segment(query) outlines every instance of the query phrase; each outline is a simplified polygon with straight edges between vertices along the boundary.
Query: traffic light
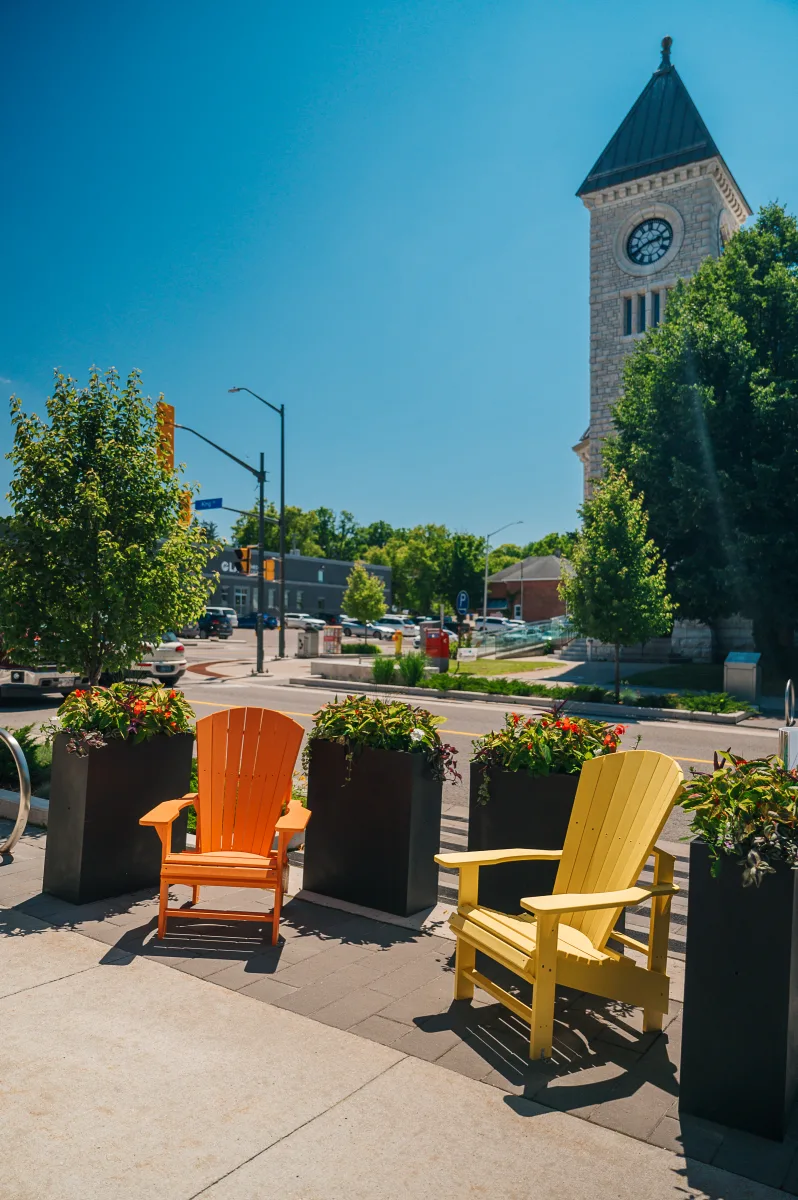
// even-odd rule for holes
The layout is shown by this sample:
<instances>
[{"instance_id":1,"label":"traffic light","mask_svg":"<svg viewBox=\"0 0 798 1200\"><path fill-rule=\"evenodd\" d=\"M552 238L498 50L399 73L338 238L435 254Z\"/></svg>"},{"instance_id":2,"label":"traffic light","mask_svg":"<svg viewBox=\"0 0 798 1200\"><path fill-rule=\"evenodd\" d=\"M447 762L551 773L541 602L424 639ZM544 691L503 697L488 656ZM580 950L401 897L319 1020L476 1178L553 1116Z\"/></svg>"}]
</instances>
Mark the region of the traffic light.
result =
<instances>
[{"instance_id":1,"label":"traffic light","mask_svg":"<svg viewBox=\"0 0 798 1200\"><path fill-rule=\"evenodd\" d=\"M264 563L264 578L268 581L273 581L275 578L275 560L272 558L265 558Z\"/></svg>"},{"instance_id":2,"label":"traffic light","mask_svg":"<svg viewBox=\"0 0 798 1200\"><path fill-rule=\"evenodd\" d=\"M163 401L157 401L156 408L157 447L156 453L159 463L163 469L170 472L174 471L174 423L175 411L173 406Z\"/></svg>"},{"instance_id":3,"label":"traffic light","mask_svg":"<svg viewBox=\"0 0 798 1200\"><path fill-rule=\"evenodd\" d=\"M251 555L252 547L248 546L236 548L235 552L236 556L236 561L235 565L238 572L247 575L250 573L251 565Z\"/></svg>"}]
</instances>

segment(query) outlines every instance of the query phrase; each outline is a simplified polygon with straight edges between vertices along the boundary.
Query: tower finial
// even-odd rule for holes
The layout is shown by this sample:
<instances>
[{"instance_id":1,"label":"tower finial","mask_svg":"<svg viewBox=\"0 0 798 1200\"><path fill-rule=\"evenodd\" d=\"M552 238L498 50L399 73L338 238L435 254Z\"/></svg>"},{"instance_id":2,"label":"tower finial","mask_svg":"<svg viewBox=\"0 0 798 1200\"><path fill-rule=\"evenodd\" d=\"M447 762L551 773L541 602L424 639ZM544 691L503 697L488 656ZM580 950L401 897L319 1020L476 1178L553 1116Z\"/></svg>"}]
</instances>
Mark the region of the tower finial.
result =
<instances>
[{"instance_id":1,"label":"tower finial","mask_svg":"<svg viewBox=\"0 0 798 1200\"><path fill-rule=\"evenodd\" d=\"M670 53L673 39L669 36L663 38L661 43L662 55L659 71L670 69L671 64L670 57Z\"/></svg>"}]
</instances>

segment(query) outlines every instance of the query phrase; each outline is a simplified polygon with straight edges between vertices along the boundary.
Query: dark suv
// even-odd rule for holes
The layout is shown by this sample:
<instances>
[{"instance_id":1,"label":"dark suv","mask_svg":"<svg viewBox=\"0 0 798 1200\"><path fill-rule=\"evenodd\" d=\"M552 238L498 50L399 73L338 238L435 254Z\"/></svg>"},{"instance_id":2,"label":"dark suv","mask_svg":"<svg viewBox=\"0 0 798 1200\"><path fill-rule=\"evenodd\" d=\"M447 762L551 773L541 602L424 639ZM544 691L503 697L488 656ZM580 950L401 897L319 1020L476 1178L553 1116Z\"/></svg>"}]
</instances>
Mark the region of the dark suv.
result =
<instances>
[{"instance_id":1,"label":"dark suv","mask_svg":"<svg viewBox=\"0 0 798 1200\"><path fill-rule=\"evenodd\" d=\"M232 636L232 627L229 618L220 614L207 612L198 620L199 635L201 639L207 639L214 636L224 640Z\"/></svg>"}]
</instances>

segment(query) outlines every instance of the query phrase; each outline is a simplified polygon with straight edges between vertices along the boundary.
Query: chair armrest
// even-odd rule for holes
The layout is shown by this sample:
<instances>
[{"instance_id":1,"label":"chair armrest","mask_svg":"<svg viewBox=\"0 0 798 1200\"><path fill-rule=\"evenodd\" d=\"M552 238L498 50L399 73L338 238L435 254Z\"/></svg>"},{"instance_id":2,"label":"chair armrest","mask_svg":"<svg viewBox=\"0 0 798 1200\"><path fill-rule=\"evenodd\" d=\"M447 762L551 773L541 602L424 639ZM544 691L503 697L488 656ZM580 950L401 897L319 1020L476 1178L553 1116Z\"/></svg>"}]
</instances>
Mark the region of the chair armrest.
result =
<instances>
[{"instance_id":1,"label":"chair armrest","mask_svg":"<svg viewBox=\"0 0 798 1200\"><path fill-rule=\"evenodd\" d=\"M162 802L139 819L139 824L143 826L154 826L171 824L177 817L182 809L194 803L197 798L197 793L188 793L181 798Z\"/></svg>"},{"instance_id":2,"label":"chair armrest","mask_svg":"<svg viewBox=\"0 0 798 1200\"><path fill-rule=\"evenodd\" d=\"M672 895L679 891L678 886L671 884L655 884L650 886L637 886L625 889L600 893L582 893L523 898L520 902L523 908L535 914L558 915L567 913L597 910L639 904L654 896L665 895Z\"/></svg>"},{"instance_id":3,"label":"chair armrest","mask_svg":"<svg viewBox=\"0 0 798 1200\"><path fill-rule=\"evenodd\" d=\"M293 800L289 805L286 813L278 819L275 827L276 833L285 832L293 833L301 832L306 828L311 816L311 811Z\"/></svg>"},{"instance_id":4,"label":"chair armrest","mask_svg":"<svg viewBox=\"0 0 798 1200\"><path fill-rule=\"evenodd\" d=\"M434 856L437 863L445 867L456 868L466 867L470 865L487 866L510 862L538 860L558 861L562 856L562 850L545 850L519 849L473 851L469 852L438 854Z\"/></svg>"}]
</instances>

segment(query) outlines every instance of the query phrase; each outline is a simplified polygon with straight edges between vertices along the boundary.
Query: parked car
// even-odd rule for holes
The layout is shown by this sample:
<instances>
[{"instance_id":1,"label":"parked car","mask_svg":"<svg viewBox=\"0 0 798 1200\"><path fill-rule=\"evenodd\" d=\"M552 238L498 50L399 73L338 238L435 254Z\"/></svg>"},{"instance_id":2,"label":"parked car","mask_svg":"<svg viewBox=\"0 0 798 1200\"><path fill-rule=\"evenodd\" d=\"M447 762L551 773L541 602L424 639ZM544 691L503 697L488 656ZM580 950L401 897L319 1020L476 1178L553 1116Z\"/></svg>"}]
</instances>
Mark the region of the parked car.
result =
<instances>
[{"instance_id":1,"label":"parked car","mask_svg":"<svg viewBox=\"0 0 798 1200\"><path fill-rule=\"evenodd\" d=\"M80 684L80 676L74 673L61 671L55 664L46 664L35 668L23 666L7 661L0 664L0 700L16 697L22 698L38 694L57 693L65 697Z\"/></svg>"},{"instance_id":2,"label":"parked car","mask_svg":"<svg viewBox=\"0 0 798 1200\"><path fill-rule=\"evenodd\" d=\"M248 614L239 616L238 621L238 627L244 629L256 629L257 612L252 612ZM263 613L263 627L266 629L276 629L280 625L277 617L269 613Z\"/></svg>"},{"instance_id":3,"label":"parked car","mask_svg":"<svg viewBox=\"0 0 798 1200\"><path fill-rule=\"evenodd\" d=\"M164 634L159 642L147 643L145 653L142 658L129 672L130 676L140 678L152 677L167 685L175 685L187 671L187 661L185 657L185 647L175 633L170 631Z\"/></svg>"},{"instance_id":4,"label":"parked car","mask_svg":"<svg viewBox=\"0 0 798 1200\"><path fill-rule=\"evenodd\" d=\"M232 636L232 627L228 617L217 612L207 611L198 622L200 639L207 639L214 636L226 640Z\"/></svg>"},{"instance_id":5,"label":"parked car","mask_svg":"<svg viewBox=\"0 0 798 1200\"><path fill-rule=\"evenodd\" d=\"M386 614L374 624L375 636L384 639L391 638L396 632L400 632L407 638L415 635L420 631L411 618L394 614Z\"/></svg>"},{"instance_id":6,"label":"parked car","mask_svg":"<svg viewBox=\"0 0 798 1200\"><path fill-rule=\"evenodd\" d=\"M193 621L186 624L178 631L181 638L186 639L194 639L200 637L199 621Z\"/></svg>"},{"instance_id":7,"label":"parked car","mask_svg":"<svg viewBox=\"0 0 798 1200\"><path fill-rule=\"evenodd\" d=\"M302 629L307 631L324 629L325 621L320 618L314 617L306 613L291 612L285 614L285 627Z\"/></svg>"},{"instance_id":8,"label":"parked car","mask_svg":"<svg viewBox=\"0 0 798 1200\"><path fill-rule=\"evenodd\" d=\"M484 631L490 634L506 633L511 631L510 624L506 618L493 616L488 616L487 618L479 617L475 620L474 627L475 631L480 632Z\"/></svg>"},{"instance_id":9,"label":"parked car","mask_svg":"<svg viewBox=\"0 0 798 1200\"><path fill-rule=\"evenodd\" d=\"M342 627L343 635L347 637L356 636L362 637L377 636L374 624L370 622L365 626L360 622L352 618L343 618L341 623Z\"/></svg>"},{"instance_id":10,"label":"parked car","mask_svg":"<svg viewBox=\"0 0 798 1200\"><path fill-rule=\"evenodd\" d=\"M228 617L232 628L238 627L238 616L235 610L231 607L215 606L210 606L205 609L207 613L219 614Z\"/></svg>"}]
</instances>

